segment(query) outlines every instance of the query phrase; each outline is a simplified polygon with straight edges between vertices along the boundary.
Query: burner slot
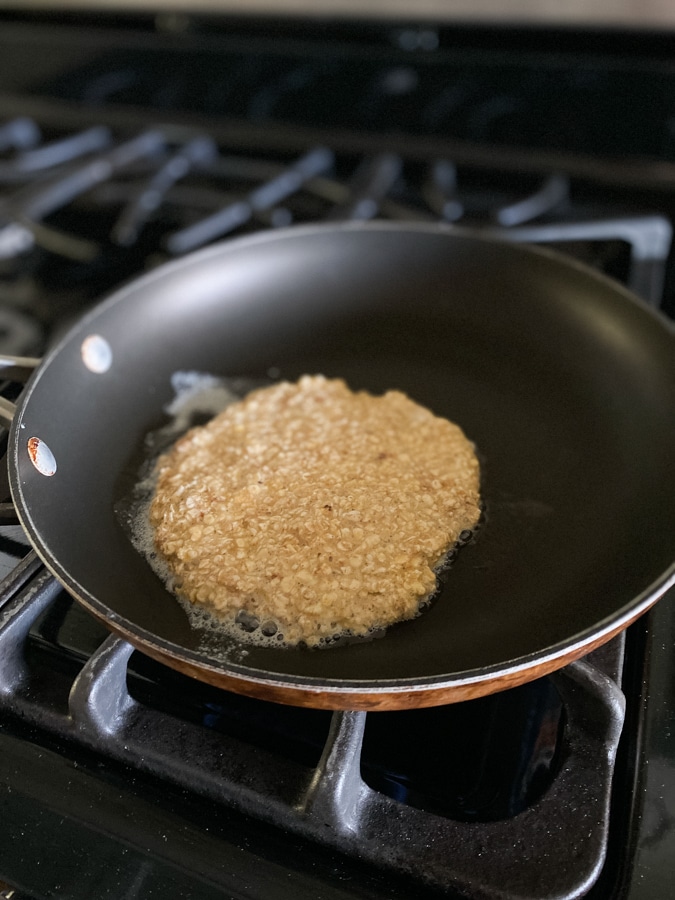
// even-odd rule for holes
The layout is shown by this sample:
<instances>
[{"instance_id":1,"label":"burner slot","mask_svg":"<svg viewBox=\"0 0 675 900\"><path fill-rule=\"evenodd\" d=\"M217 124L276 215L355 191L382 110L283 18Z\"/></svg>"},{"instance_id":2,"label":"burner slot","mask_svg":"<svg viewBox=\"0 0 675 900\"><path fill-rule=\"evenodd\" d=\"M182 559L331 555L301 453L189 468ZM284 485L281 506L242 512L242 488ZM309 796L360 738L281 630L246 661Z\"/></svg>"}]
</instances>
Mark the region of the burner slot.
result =
<instances>
[{"instance_id":1,"label":"burner slot","mask_svg":"<svg viewBox=\"0 0 675 900\"><path fill-rule=\"evenodd\" d=\"M374 789L398 801L457 821L474 822L497 821L515 816L534 804L552 784L558 772L566 720L562 700L551 679L545 677L502 693L451 706L368 716L361 767L364 780Z\"/></svg>"},{"instance_id":2,"label":"burner slot","mask_svg":"<svg viewBox=\"0 0 675 900\"><path fill-rule=\"evenodd\" d=\"M179 720L234 739L241 743L274 755L306 768L308 773L319 764L331 723L330 711L287 706L232 693L204 684L165 667L140 653L135 653L130 660L127 682L130 695L145 706L172 716Z\"/></svg>"}]
</instances>

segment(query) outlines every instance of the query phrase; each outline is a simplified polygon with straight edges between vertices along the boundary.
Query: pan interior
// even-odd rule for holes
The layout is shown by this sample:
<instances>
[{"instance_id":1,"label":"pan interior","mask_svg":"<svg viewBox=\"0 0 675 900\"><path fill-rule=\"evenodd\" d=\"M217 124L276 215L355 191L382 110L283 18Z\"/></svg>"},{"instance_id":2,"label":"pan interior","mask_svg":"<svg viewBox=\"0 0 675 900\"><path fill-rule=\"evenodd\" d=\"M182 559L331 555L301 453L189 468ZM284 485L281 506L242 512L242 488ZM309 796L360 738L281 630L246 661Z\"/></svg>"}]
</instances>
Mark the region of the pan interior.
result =
<instances>
[{"instance_id":1,"label":"pan interior","mask_svg":"<svg viewBox=\"0 0 675 900\"><path fill-rule=\"evenodd\" d=\"M154 645L234 671L293 681L370 684L455 678L547 655L587 636L628 611L673 562L675 542L674 461L675 361L673 332L608 282L548 255L446 232L372 227L363 229L315 229L215 248L157 272L116 295L76 328L43 367L27 394L13 433L15 494L34 543L74 593L98 611ZM314 373L345 378L351 387L377 393L394 388L458 423L476 444L481 464L486 520L475 539L459 553L434 604L419 619L390 628L383 638L322 651L266 649L200 636L131 543L114 510L136 483L146 435L168 421L164 408L172 397L171 379L176 371L196 371L257 382ZM112 366L101 374L82 364L81 342L92 334L103 337L112 350ZM59 467L51 478L40 474L31 463L24 442L35 435L48 444Z\"/></svg>"}]
</instances>

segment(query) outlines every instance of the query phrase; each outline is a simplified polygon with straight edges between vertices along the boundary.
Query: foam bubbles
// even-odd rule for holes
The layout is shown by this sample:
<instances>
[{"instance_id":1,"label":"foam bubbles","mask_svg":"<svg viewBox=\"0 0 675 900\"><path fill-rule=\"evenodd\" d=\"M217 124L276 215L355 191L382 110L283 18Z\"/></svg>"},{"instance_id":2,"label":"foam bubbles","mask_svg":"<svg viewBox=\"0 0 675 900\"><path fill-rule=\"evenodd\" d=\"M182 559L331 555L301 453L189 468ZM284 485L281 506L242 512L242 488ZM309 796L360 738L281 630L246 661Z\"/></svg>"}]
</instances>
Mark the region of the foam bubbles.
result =
<instances>
[{"instance_id":1,"label":"foam bubbles","mask_svg":"<svg viewBox=\"0 0 675 900\"><path fill-rule=\"evenodd\" d=\"M164 409L168 420L162 427L146 436L143 461L138 470L138 478L131 496L123 498L116 508L117 515L133 546L145 559L186 613L190 626L199 635L198 650L213 659L224 661L242 661L249 652L245 645L267 648L287 648L281 624L267 617L262 622L248 612L241 610L229 620L203 606L191 603L176 592L173 576L166 562L155 549L154 534L149 515L156 484L156 464L158 457L191 427L205 422L256 388L268 385L269 381L219 378L210 374L193 371L176 371L170 379L174 396ZM440 592L443 577L452 564L459 549L473 538L474 530L461 533L457 542L434 566L438 589L419 601L418 616L431 606ZM375 628L365 635L355 636L345 631L320 637L316 648L332 648L355 642L360 643L382 637L386 632L386 628Z\"/></svg>"},{"instance_id":2,"label":"foam bubbles","mask_svg":"<svg viewBox=\"0 0 675 900\"><path fill-rule=\"evenodd\" d=\"M239 645L243 642L257 647L270 648L286 647L283 632L277 624L266 620L262 627L257 621L254 627L248 619L250 614L242 610L233 618L227 619L210 611L207 607L194 604L174 592L174 595L186 614L191 627L200 634L200 649L217 658L232 658L233 641ZM242 612L246 621L240 621ZM273 623L274 630L270 631ZM270 626L269 630L263 626Z\"/></svg>"}]
</instances>

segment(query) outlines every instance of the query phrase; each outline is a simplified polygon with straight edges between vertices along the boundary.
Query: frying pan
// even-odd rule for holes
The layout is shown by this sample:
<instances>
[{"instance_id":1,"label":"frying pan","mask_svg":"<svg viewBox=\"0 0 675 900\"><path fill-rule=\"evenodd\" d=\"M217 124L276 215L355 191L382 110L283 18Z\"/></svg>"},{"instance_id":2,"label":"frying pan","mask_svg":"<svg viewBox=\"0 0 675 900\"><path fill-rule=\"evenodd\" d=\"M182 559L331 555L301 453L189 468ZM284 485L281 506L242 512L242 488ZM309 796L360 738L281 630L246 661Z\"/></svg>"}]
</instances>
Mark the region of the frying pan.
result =
<instances>
[{"instance_id":1,"label":"frying pan","mask_svg":"<svg viewBox=\"0 0 675 900\"><path fill-rule=\"evenodd\" d=\"M517 246L451 228L377 223L292 228L210 247L152 272L120 290L82 319L43 361L27 384L12 423L8 458L13 498L22 524L40 557L73 596L110 628L143 652L189 675L224 688L269 700L325 708L395 709L455 702L506 688L551 672L603 643L647 610L675 579L675 333L672 326L613 281L551 252ZM481 461L485 521L472 542L460 550L436 601L420 618L393 626L379 639L319 650L263 648L199 632L132 543L117 510L139 477L145 436L166 424L174 374L181 370L262 381L314 373L344 377L352 388L378 393L395 388L460 425L475 444ZM108 350L91 361L91 345Z\"/></svg>"}]
</instances>

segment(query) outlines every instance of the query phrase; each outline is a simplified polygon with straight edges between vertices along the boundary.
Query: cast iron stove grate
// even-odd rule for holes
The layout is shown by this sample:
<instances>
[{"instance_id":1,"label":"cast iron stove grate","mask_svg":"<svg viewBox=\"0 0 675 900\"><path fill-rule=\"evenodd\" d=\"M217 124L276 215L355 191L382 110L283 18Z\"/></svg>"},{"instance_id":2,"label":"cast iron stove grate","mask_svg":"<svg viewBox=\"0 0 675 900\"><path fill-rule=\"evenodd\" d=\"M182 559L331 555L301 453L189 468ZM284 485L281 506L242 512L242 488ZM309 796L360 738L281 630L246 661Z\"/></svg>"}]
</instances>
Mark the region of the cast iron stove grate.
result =
<instances>
[{"instance_id":1,"label":"cast iron stove grate","mask_svg":"<svg viewBox=\"0 0 675 900\"><path fill-rule=\"evenodd\" d=\"M663 303L672 233L670 219L639 194L629 202L609 202L591 191L587 183L558 171L488 169L434 156L427 158L400 148L380 152L336 151L319 144L298 151L226 148L207 131L170 124L141 130L112 129L85 115L80 128L58 129L21 116L0 124L0 290L3 302L0 323L0 351L22 355L34 353L42 341L119 283L169 259L215 241L259 230L309 222L382 218L406 221L436 221L478 229L512 240L549 244L562 249L620 279L655 307Z\"/></svg>"},{"instance_id":2,"label":"cast iron stove grate","mask_svg":"<svg viewBox=\"0 0 675 900\"><path fill-rule=\"evenodd\" d=\"M26 725L187 789L273 825L413 879L421 885L487 898L542 896L581 898L596 879L605 854L613 767L623 720L624 699L616 683L623 656L622 639L550 677L533 689L548 694L544 708L551 710L552 688L564 705L564 723L555 715L542 715L536 740L548 740L559 756L546 788L514 815L485 821L460 821L400 800L371 787L373 762L368 760L368 715L391 721L394 714L333 713L315 761L252 741L249 733L242 736L187 719L134 699L131 685L148 677L148 666L127 669L133 648L119 637L107 636L72 676L72 666L41 668L39 646L54 629L54 617L64 628L63 608L69 605L61 589L30 554L5 583L0 626L2 709ZM207 705L213 717L237 706L222 691L215 705L212 690ZM398 719L419 738L414 713ZM464 704L444 709L450 723ZM171 674L158 685L165 689L176 678ZM515 709L517 692L512 692L510 709ZM530 752L527 763L537 762L537 754ZM146 697L158 696L156 683ZM254 714L265 715L259 702ZM464 740L458 730L453 740ZM145 693L137 684L133 693Z\"/></svg>"}]
</instances>

